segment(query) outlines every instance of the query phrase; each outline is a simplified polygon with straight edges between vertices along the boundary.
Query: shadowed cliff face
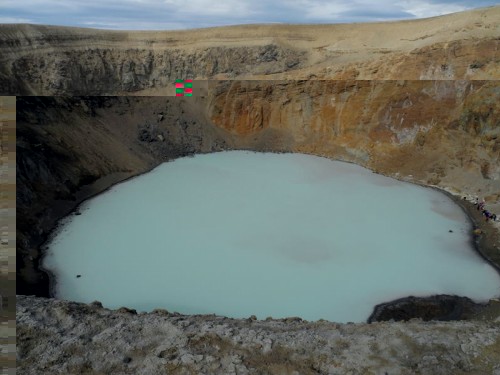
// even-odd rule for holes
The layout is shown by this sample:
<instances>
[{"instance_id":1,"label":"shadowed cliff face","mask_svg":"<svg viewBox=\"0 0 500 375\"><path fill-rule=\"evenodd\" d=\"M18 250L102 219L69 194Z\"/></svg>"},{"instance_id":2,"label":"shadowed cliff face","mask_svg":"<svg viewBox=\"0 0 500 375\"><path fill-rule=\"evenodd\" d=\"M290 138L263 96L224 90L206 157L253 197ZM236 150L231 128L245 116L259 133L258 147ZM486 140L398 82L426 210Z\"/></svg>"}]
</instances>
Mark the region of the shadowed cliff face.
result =
<instances>
[{"instance_id":1,"label":"shadowed cliff face","mask_svg":"<svg viewBox=\"0 0 500 375\"><path fill-rule=\"evenodd\" d=\"M104 190L117 182L144 172L164 161L198 152L216 151L226 147L223 133L205 121L202 105L193 105L195 98L189 104L184 100L173 100L168 98L72 97L20 97L17 101L17 198L17 293L48 296L49 288L47 276L39 270L40 246L59 219L66 215L83 200Z\"/></svg>"},{"instance_id":2,"label":"shadowed cliff face","mask_svg":"<svg viewBox=\"0 0 500 375\"><path fill-rule=\"evenodd\" d=\"M389 23L322 25L248 25L179 31L147 32L112 31L31 25L0 25L0 89L2 95L127 95L131 93L143 95L173 95L172 83L175 79L188 78L199 80L242 79L270 80L325 79L369 80L373 79L440 80L464 79L469 80L499 79L500 73L498 62L500 6L427 19Z\"/></svg>"},{"instance_id":3,"label":"shadowed cliff face","mask_svg":"<svg viewBox=\"0 0 500 375\"><path fill-rule=\"evenodd\" d=\"M295 51L272 44L262 46L236 47L212 47L191 52L177 48L164 51L156 51L142 48L130 49L110 49L99 46L90 50L73 49L68 51L60 51L56 48L46 54L31 52L14 60L9 67L3 67L5 73L0 76L0 82L5 84L5 92L16 94L54 95L71 93L77 95L109 95L146 91L163 95L175 79L193 77L213 77L219 74L231 77L249 69L256 74L267 74L281 72L300 63L305 52ZM168 94L172 95L171 89Z\"/></svg>"}]
</instances>

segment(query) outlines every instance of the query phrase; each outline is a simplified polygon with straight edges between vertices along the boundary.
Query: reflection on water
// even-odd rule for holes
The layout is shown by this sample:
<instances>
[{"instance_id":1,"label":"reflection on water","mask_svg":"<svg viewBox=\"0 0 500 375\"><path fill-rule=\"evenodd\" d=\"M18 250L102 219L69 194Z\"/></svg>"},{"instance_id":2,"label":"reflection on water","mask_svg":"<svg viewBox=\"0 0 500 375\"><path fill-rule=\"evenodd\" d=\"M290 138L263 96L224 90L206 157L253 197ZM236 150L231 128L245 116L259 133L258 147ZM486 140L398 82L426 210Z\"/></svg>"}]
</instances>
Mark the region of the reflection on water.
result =
<instances>
[{"instance_id":1,"label":"reflection on water","mask_svg":"<svg viewBox=\"0 0 500 375\"><path fill-rule=\"evenodd\" d=\"M446 197L442 197L438 198L433 198L431 201L432 204L431 209L435 212L449 219L459 221L463 220L464 214L458 210L456 206L454 206L443 204L443 202L446 202L448 198Z\"/></svg>"}]
</instances>

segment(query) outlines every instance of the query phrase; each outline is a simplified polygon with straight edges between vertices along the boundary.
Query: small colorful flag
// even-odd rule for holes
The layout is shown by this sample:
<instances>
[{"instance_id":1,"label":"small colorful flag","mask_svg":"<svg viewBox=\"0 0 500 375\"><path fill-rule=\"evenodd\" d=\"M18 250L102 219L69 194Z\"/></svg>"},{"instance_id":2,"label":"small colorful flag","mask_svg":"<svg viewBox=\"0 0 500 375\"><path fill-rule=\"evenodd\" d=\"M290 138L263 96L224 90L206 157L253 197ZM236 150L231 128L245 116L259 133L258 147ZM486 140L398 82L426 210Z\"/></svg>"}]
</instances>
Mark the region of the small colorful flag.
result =
<instances>
[{"instance_id":1,"label":"small colorful flag","mask_svg":"<svg viewBox=\"0 0 500 375\"><path fill-rule=\"evenodd\" d=\"M193 94L193 89L192 91L193 84L191 79L184 80L180 79L175 79L176 96L192 96Z\"/></svg>"}]
</instances>

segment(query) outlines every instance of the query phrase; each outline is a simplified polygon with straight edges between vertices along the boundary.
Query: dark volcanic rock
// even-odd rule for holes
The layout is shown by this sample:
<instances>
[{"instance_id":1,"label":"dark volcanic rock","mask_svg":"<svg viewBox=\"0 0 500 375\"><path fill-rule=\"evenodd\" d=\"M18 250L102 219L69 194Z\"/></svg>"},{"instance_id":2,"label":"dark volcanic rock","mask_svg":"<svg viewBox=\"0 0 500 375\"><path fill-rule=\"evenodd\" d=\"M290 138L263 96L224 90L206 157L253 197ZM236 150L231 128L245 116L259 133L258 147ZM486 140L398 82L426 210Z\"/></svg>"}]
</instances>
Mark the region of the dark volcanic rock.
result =
<instances>
[{"instance_id":1,"label":"dark volcanic rock","mask_svg":"<svg viewBox=\"0 0 500 375\"><path fill-rule=\"evenodd\" d=\"M481 309L484 305L474 303L473 301L466 297L453 296L447 295L438 295L429 297L414 297L412 296L377 305L368 320L369 323L380 321L387 321L391 320L398 321L405 321L416 318L426 321L435 320L445 321L456 320L465 320Z\"/></svg>"}]
</instances>

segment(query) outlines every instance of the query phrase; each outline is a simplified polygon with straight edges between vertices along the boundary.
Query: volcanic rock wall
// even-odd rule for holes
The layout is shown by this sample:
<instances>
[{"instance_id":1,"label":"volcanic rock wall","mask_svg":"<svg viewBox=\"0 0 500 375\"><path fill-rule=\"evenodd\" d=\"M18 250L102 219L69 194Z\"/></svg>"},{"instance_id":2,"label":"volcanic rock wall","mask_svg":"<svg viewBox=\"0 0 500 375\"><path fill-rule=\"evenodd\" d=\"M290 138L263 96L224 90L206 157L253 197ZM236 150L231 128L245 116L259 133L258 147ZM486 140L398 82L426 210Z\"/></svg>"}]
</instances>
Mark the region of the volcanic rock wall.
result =
<instances>
[{"instance_id":1,"label":"volcanic rock wall","mask_svg":"<svg viewBox=\"0 0 500 375\"><path fill-rule=\"evenodd\" d=\"M375 79L436 80L484 80L500 78L499 60L500 10L499 6L428 19L387 23L332 25L248 25L179 31L148 32L112 31L33 25L0 25L0 95L128 95L132 93L142 95L173 95L172 82L176 79L190 78L200 80L233 79L237 80L324 79L370 80Z\"/></svg>"}]
</instances>

